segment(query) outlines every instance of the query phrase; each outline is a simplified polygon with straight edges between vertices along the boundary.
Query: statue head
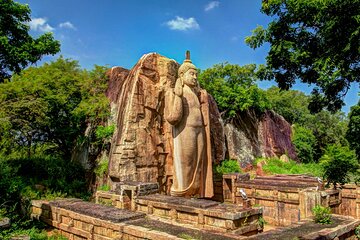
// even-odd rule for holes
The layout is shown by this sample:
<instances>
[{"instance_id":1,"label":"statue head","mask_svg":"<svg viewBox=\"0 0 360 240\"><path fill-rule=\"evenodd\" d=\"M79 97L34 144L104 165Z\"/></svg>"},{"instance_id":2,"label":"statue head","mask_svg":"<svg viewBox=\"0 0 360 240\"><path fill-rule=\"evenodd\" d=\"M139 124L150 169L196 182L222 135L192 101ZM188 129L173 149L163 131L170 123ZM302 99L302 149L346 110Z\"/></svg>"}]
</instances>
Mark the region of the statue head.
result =
<instances>
[{"instance_id":1,"label":"statue head","mask_svg":"<svg viewBox=\"0 0 360 240\"><path fill-rule=\"evenodd\" d=\"M183 84L185 84L191 87L195 87L198 86L197 77L197 69L190 59L190 53L188 50L186 53L186 58L183 63L179 68L178 73L179 78L182 80Z\"/></svg>"}]
</instances>

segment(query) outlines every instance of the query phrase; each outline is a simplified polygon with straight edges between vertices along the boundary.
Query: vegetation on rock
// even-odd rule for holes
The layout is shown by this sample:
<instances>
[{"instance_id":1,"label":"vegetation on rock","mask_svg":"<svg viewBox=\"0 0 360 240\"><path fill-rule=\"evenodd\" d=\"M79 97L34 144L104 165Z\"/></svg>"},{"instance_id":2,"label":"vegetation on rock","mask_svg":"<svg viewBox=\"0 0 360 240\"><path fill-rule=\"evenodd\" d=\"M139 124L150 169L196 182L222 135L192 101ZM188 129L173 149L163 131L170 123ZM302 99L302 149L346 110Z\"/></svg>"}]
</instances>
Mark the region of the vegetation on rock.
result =
<instances>
[{"instance_id":1,"label":"vegetation on rock","mask_svg":"<svg viewBox=\"0 0 360 240\"><path fill-rule=\"evenodd\" d=\"M229 159L222 161L220 164L215 167L215 174L224 175L222 174L233 173L238 173L242 172L242 171L239 164L237 160L234 160Z\"/></svg>"},{"instance_id":2,"label":"vegetation on rock","mask_svg":"<svg viewBox=\"0 0 360 240\"><path fill-rule=\"evenodd\" d=\"M251 64L243 66L235 65L227 63L222 64L218 64L201 72L200 73L198 78L201 86L209 92L215 99L220 111L224 117L234 117L237 112L246 110L250 108L257 110L258 112L262 112L270 107L263 90L259 89L256 83L257 78L256 73L256 64Z\"/></svg>"}]
</instances>

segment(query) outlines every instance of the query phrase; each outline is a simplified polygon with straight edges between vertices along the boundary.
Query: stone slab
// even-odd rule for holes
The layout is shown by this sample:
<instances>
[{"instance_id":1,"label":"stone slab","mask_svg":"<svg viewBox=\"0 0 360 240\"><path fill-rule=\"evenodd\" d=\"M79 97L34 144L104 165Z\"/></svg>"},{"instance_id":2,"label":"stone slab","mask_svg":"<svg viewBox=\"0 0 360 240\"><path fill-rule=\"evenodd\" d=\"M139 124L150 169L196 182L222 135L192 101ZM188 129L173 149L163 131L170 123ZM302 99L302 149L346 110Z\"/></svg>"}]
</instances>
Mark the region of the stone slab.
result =
<instances>
[{"instance_id":1,"label":"stone slab","mask_svg":"<svg viewBox=\"0 0 360 240\"><path fill-rule=\"evenodd\" d=\"M129 211L125 211L107 206L101 206L104 208L99 208L94 204L75 199L70 200L42 201L33 201L32 213L35 217L59 230L61 234L71 239L89 239L100 240L123 239L129 239L170 240L193 239L200 239L213 240L220 239L224 240L241 239L247 239L244 237L236 234L214 231L207 229L194 229L192 226L175 222L165 222L149 217L144 217L144 214L136 214L142 217L137 219L129 219ZM89 215L88 211L103 212L108 215L107 220L104 220L104 216L97 217L98 213ZM113 216L110 210L114 211L119 210L118 213L123 213L122 222L119 223L118 215ZM44 214L44 211L50 211L53 215Z\"/></svg>"},{"instance_id":2,"label":"stone slab","mask_svg":"<svg viewBox=\"0 0 360 240\"><path fill-rule=\"evenodd\" d=\"M0 229L5 229L10 227L11 226L10 223L10 219L5 217L5 218L0 219Z\"/></svg>"},{"instance_id":3,"label":"stone slab","mask_svg":"<svg viewBox=\"0 0 360 240\"><path fill-rule=\"evenodd\" d=\"M110 221L116 223L123 222L128 220L141 218L146 217L144 213L133 212L125 209L120 209L113 207L105 206L76 199L72 199L70 200L62 200L50 201L49 204L51 206L57 207L72 211L92 217Z\"/></svg>"},{"instance_id":4,"label":"stone slab","mask_svg":"<svg viewBox=\"0 0 360 240\"><path fill-rule=\"evenodd\" d=\"M197 199L178 197L170 196L166 195L154 194L153 195L143 196L137 198L137 200L141 200L157 202L166 203L168 204L181 206L198 208L205 209L215 206L219 205L219 203L214 201L201 199Z\"/></svg>"},{"instance_id":5,"label":"stone slab","mask_svg":"<svg viewBox=\"0 0 360 240\"><path fill-rule=\"evenodd\" d=\"M307 240L330 239L348 239L341 237L345 236L355 229L355 227L360 225L360 221L352 218L338 215L333 215L332 219L334 223L330 224L320 224L316 223L312 220L304 220L296 224L291 225L287 227L279 228L261 233L262 234L255 235L248 238L250 240L280 240L278 239L287 240L298 239Z\"/></svg>"},{"instance_id":6,"label":"stone slab","mask_svg":"<svg viewBox=\"0 0 360 240\"><path fill-rule=\"evenodd\" d=\"M243 239L247 239L242 236L237 236L232 234L228 234L222 233L223 234L207 231L201 230L188 228L183 226L177 225L172 224L157 220L146 218L148 219L144 219L134 220L128 223L130 225L139 226L145 228L162 232L166 233L170 235L178 237L181 239L195 239L217 240L219 239L224 240Z\"/></svg>"}]
</instances>

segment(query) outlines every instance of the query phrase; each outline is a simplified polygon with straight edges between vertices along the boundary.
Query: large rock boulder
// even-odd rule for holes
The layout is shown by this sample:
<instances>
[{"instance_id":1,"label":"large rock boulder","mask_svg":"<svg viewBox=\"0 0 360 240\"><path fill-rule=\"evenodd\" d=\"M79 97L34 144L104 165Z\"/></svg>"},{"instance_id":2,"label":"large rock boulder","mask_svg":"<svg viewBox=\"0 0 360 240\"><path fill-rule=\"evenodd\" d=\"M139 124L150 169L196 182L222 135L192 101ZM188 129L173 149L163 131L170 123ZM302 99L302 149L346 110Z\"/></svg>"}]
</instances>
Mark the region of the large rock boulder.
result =
<instances>
[{"instance_id":1,"label":"large rock boulder","mask_svg":"<svg viewBox=\"0 0 360 240\"><path fill-rule=\"evenodd\" d=\"M143 56L135 66L130 71L117 67L112 69L110 73L109 88L106 93L111 102L112 114L112 119L117 127L112 141L110 154L109 175L112 183L123 181L131 181L158 182L162 191L168 191L168 187L170 183L173 172L172 166L173 152L171 126L164 118L164 97L167 90L175 85L179 64L173 60L167 58L155 53L151 53ZM220 116L215 101L209 96L210 110L210 125L212 127L211 135L213 150L213 154L212 158L214 162L220 162L224 157L224 136Z\"/></svg>"},{"instance_id":2,"label":"large rock boulder","mask_svg":"<svg viewBox=\"0 0 360 240\"><path fill-rule=\"evenodd\" d=\"M247 111L240 113L230 122L226 123L224 128L226 137L227 157L229 158L238 160L242 168L247 168L252 165L256 157L280 157L284 154L286 154L292 159L297 159L295 149L291 141L291 126L282 116L272 111L267 111L262 114L257 114L252 111Z\"/></svg>"},{"instance_id":3,"label":"large rock boulder","mask_svg":"<svg viewBox=\"0 0 360 240\"><path fill-rule=\"evenodd\" d=\"M292 131L291 126L282 116L278 114L273 111L266 111L262 117L260 123L259 134L262 139L262 157L281 157L284 153L292 159L297 160L297 157L294 145L292 144L291 139Z\"/></svg>"}]
</instances>

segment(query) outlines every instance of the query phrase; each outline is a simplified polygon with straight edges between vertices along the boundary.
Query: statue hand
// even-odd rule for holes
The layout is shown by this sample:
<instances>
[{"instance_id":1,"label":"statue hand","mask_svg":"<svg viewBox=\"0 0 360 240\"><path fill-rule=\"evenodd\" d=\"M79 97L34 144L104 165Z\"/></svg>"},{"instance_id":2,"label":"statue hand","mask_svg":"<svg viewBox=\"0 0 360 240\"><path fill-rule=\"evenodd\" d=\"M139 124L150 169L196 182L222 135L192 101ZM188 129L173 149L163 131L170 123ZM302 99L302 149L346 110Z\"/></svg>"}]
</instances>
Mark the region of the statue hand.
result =
<instances>
[{"instance_id":1,"label":"statue hand","mask_svg":"<svg viewBox=\"0 0 360 240\"><path fill-rule=\"evenodd\" d=\"M180 78L179 77L176 81L174 91L175 95L179 96L180 98L183 94L183 89L182 82Z\"/></svg>"}]
</instances>

